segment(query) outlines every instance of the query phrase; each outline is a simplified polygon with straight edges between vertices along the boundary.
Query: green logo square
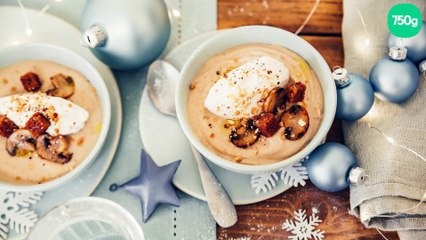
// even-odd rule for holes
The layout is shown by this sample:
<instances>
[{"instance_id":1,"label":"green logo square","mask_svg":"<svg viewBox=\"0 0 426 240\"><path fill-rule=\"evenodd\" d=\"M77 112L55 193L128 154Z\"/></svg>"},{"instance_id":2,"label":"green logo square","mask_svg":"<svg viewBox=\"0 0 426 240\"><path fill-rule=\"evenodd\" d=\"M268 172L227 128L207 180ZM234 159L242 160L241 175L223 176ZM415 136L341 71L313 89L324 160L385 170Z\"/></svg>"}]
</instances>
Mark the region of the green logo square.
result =
<instances>
[{"instance_id":1,"label":"green logo square","mask_svg":"<svg viewBox=\"0 0 426 240\"><path fill-rule=\"evenodd\" d=\"M395 5L391 8L388 14L388 27L390 32L394 35L401 38L409 38L414 36L418 34L422 26L422 15L418 7L412 4L404 3Z\"/></svg>"}]
</instances>

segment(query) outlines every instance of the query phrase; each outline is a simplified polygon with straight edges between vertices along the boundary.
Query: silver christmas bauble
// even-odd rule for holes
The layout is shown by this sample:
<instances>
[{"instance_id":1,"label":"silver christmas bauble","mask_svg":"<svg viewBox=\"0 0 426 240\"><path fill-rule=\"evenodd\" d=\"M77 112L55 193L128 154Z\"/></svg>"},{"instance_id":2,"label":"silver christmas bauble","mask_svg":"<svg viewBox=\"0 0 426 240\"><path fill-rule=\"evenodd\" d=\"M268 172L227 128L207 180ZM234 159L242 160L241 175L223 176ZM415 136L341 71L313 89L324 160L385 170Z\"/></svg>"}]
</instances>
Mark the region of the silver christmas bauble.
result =
<instances>
[{"instance_id":1,"label":"silver christmas bauble","mask_svg":"<svg viewBox=\"0 0 426 240\"><path fill-rule=\"evenodd\" d=\"M125 70L138 68L151 62L157 58L162 52L168 41L170 33L170 23L167 8L163 0L88 0L82 13L81 28L83 32L82 44L90 48L96 57L112 68Z\"/></svg>"},{"instance_id":2,"label":"silver christmas bauble","mask_svg":"<svg viewBox=\"0 0 426 240\"><path fill-rule=\"evenodd\" d=\"M335 81L337 89L337 101L336 118L347 121L355 121L361 118L368 113L372 106L374 102L374 92L371 85L368 80L357 74L352 73L348 73L345 68L340 68L333 71L333 77Z\"/></svg>"},{"instance_id":3,"label":"silver christmas bauble","mask_svg":"<svg viewBox=\"0 0 426 240\"><path fill-rule=\"evenodd\" d=\"M346 188L350 185L361 185L365 182L366 178L365 172L362 168L356 167L356 158L350 149L343 145L338 143L329 142L323 144L318 147L310 154L306 164L309 178L316 187L327 192L337 192Z\"/></svg>"},{"instance_id":4,"label":"silver christmas bauble","mask_svg":"<svg viewBox=\"0 0 426 240\"><path fill-rule=\"evenodd\" d=\"M414 62L418 62L426 58L426 23L424 20L422 23L422 27L419 33L413 37L409 38L406 38L402 39L397 37L392 34L389 34L388 39L388 47L397 46L400 44L404 47L408 49L408 58Z\"/></svg>"},{"instance_id":5,"label":"silver christmas bauble","mask_svg":"<svg viewBox=\"0 0 426 240\"><path fill-rule=\"evenodd\" d=\"M417 67L410 60L405 58L406 54L406 49L394 48L390 48L389 57L382 58L374 65L369 75L369 79L375 93L378 98L384 101L395 103L402 103L409 99L415 92L419 84L419 75Z\"/></svg>"}]
</instances>

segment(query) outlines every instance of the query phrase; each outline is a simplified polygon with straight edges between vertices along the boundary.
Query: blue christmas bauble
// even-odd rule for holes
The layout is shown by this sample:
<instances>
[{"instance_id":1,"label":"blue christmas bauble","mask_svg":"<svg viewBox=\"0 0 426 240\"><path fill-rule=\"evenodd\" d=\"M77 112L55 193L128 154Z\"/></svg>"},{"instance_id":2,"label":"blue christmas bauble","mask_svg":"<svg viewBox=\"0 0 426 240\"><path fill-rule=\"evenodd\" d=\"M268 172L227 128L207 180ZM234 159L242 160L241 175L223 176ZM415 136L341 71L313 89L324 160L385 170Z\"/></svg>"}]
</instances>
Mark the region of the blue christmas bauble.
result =
<instances>
[{"instance_id":1,"label":"blue christmas bauble","mask_svg":"<svg viewBox=\"0 0 426 240\"><path fill-rule=\"evenodd\" d=\"M369 75L369 79L375 93L378 98L384 101L395 103L400 103L404 102L414 94L419 84L419 75L417 67L408 59L397 61L393 60L388 57L385 57L378 61L373 67Z\"/></svg>"},{"instance_id":2,"label":"blue christmas bauble","mask_svg":"<svg viewBox=\"0 0 426 240\"><path fill-rule=\"evenodd\" d=\"M336 83L337 87L337 101L336 118L347 121L355 121L361 118L368 113L372 106L374 102L374 92L372 87L370 83L364 78L357 74L352 73L348 74L349 82L341 86Z\"/></svg>"},{"instance_id":3,"label":"blue christmas bauble","mask_svg":"<svg viewBox=\"0 0 426 240\"><path fill-rule=\"evenodd\" d=\"M97 58L112 68L117 69L126 70L138 68L150 63L158 57L164 49L168 41L170 33L170 23L167 8L163 0L89 0L85 5L81 20L81 28L84 33L82 40L83 46L88 46Z\"/></svg>"},{"instance_id":4,"label":"blue christmas bauble","mask_svg":"<svg viewBox=\"0 0 426 240\"><path fill-rule=\"evenodd\" d=\"M351 150L342 144L329 142L331 143L325 143L316 148L309 156L307 163L307 169L310 180L317 188L327 192L337 192L349 187L349 174L356 164L356 159Z\"/></svg>"},{"instance_id":5,"label":"blue christmas bauble","mask_svg":"<svg viewBox=\"0 0 426 240\"><path fill-rule=\"evenodd\" d=\"M406 48L408 49L408 58L414 62L418 62L426 58L426 23L424 20L422 23L422 27L420 31L416 36L409 38L404 38L402 41L402 45ZM398 46L398 45L401 40L401 39L397 37L392 34L389 34L388 39L388 47Z\"/></svg>"}]
</instances>

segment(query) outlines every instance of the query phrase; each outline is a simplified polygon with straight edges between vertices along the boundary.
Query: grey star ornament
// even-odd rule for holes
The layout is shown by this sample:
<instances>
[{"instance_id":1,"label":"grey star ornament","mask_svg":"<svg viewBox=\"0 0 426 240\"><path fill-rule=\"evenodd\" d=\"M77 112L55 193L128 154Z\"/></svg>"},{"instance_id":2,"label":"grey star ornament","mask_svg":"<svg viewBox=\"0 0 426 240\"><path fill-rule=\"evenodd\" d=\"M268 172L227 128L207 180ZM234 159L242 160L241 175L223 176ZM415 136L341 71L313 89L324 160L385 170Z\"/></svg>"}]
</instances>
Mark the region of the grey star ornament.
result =
<instances>
[{"instance_id":1,"label":"grey star ornament","mask_svg":"<svg viewBox=\"0 0 426 240\"><path fill-rule=\"evenodd\" d=\"M119 186L111 185L110 191L114 191L118 188L122 188L126 191L140 198L142 207L143 222L146 222L159 204L169 204L175 206L180 206L180 201L172 184L172 180L182 160L178 160L163 166L158 167L146 151L142 149L140 160L141 161L139 177L138 176Z\"/></svg>"}]
</instances>

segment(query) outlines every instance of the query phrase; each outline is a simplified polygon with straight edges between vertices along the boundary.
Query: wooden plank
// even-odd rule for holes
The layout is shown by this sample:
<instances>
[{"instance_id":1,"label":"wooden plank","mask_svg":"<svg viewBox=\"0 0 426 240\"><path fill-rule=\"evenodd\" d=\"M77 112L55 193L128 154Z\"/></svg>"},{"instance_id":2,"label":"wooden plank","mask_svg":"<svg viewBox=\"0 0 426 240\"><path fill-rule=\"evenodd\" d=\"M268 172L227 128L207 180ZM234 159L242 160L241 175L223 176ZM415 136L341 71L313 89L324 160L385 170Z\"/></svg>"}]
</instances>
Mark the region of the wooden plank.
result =
<instances>
[{"instance_id":1,"label":"wooden plank","mask_svg":"<svg viewBox=\"0 0 426 240\"><path fill-rule=\"evenodd\" d=\"M324 58L331 68L335 66L343 66L344 60L343 43L341 37L316 36L304 36L300 36L308 42L315 47Z\"/></svg>"},{"instance_id":2,"label":"wooden plank","mask_svg":"<svg viewBox=\"0 0 426 240\"><path fill-rule=\"evenodd\" d=\"M295 211L299 209L306 209L308 215L312 215L312 208L316 208L319 212L317 216L324 221L318 225L318 229L325 231L325 239L338 240L373 240L384 239L376 229L367 229L362 225L358 219L348 213L349 203L349 191L346 190L340 193L329 194L318 190L309 182L304 188L294 188L278 196L260 203L237 207L239 221L236 226L226 229L219 229L218 234L218 240L233 239L241 239L245 237L252 240L263 239L261 240L283 239L287 239L291 233L281 228L286 219L293 220ZM383 232L388 239L398 239L396 232Z\"/></svg>"},{"instance_id":3,"label":"wooden plank","mask_svg":"<svg viewBox=\"0 0 426 240\"><path fill-rule=\"evenodd\" d=\"M342 37L314 36L301 36L317 49L327 62L331 69L335 66L343 66L344 62L344 55ZM341 121L336 119L333 124L327 136L327 141L337 142L344 143L343 136L342 125Z\"/></svg>"},{"instance_id":4,"label":"wooden plank","mask_svg":"<svg viewBox=\"0 0 426 240\"><path fill-rule=\"evenodd\" d=\"M315 0L218 0L218 28L230 28L240 26L260 24L274 26L285 29L294 33L303 22L313 7ZM314 34L341 35L341 25L343 13L342 0L322 0L319 5L317 10L302 32L302 34Z\"/></svg>"}]
</instances>

